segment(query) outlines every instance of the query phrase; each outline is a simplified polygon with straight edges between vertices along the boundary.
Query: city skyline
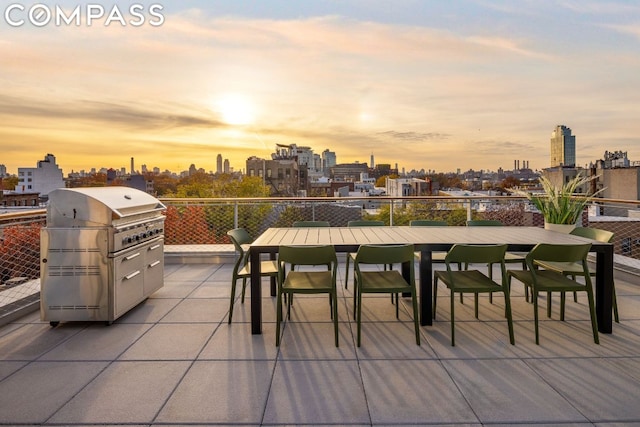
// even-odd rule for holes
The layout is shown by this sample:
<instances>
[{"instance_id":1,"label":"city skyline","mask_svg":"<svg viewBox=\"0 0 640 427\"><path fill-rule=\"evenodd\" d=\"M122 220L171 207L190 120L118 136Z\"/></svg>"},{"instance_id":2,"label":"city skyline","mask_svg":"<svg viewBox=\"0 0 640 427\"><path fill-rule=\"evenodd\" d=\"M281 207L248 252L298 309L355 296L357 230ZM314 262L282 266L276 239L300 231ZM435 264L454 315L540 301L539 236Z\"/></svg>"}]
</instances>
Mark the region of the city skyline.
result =
<instances>
[{"instance_id":1,"label":"city skyline","mask_svg":"<svg viewBox=\"0 0 640 427\"><path fill-rule=\"evenodd\" d=\"M20 167L32 167L46 152L54 153L65 173L104 166L119 168L135 157L137 163L174 171L187 170L192 163L206 170L216 171L216 156L221 152L234 170L242 170L248 156L268 157L277 143L311 147L319 155L325 148L337 153L339 163L367 162L373 152L377 163L397 164L399 168L444 172L472 169L511 169L515 158L529 161L532 169L548 168L551 131L558 125L570 127L576 137L576 166L583 166L613 150L627 151L636 159L640 141L640 105L636 102L640 93L640 6L631 1L605 2L505 2L479 0L455 2L307 1L189 1L162 3L163 24L132 26L127 1L109 3L121 6L128 25L98 19L93 24L36 26L28 22L12 27L6 20L27 17L27 11L2 9L0 21L0 54L4 60L0 76L0 162L13 174ZM59 1L59 6L70 12L79 3Z\"/></svg>"}]
</instances>

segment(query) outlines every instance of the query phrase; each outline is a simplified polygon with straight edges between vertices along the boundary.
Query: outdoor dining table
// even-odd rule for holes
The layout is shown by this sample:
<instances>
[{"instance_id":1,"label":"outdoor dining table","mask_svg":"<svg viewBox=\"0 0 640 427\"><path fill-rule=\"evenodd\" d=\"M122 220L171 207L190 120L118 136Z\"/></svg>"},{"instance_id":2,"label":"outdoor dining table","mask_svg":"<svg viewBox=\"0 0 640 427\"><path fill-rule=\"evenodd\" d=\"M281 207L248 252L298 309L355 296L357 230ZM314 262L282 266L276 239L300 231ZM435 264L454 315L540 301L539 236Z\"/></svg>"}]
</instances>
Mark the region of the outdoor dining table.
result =
<instances>
[{"instance_id":1,"label":"outdoor dining table","mask_svg":"<svg viewBox=\"0 0 640 427\"><path fill-rule=\"evenodd\" d=\"M606 243L536 227L509 226L488 227L446 226L440 227L379 226L375 227L324 227L302 228L269 228L250 245L251 279L251 324L252 334L262 334L262 294L259 262L263 254L269 254L271 259L275 259L280 245L299 245L303 246L326 245L334 245L336 252L356 252L361 244L413 244L421 254L419 266L419 308L421 325L432 325L432 253L436 251L447 251L455 244L508 244L508 251L527 252L539 243L568 244L592 243L591 251L596 253L596 265L595 288L597 324L601 333L612 333L613 259L613 244ZM274 294L275 282L272 278L272 294Z\"/></svg>"}]
</instances>

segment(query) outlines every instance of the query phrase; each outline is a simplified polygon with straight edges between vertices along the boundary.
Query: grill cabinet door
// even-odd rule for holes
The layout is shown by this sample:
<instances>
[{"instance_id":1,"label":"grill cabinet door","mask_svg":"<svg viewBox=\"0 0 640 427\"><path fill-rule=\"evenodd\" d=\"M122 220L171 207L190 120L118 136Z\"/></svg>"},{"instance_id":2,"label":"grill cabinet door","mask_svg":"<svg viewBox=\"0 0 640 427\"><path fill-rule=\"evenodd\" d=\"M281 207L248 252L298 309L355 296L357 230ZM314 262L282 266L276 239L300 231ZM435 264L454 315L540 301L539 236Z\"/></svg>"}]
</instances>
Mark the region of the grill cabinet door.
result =
<instances>
[{"instance_id":1,"label":"grill cabinet door","mask_svg":"<svg viewBox=\"0 0 640 427\"><path fill-rule=\"evenodd\" d=\"M144 296L147 297L163 286L164 276L164 257L163 244L164 240L162 238L152 242L151 241L146 251L146 268L144 282Z\"/></svg>"},{"instance_id":2,"label":"grill cabinet door","mask_svg":"<svg viewBox=\"0 0 640 427\"><path fill-rule=\"evenodd\" d=\"M108 259L106 253L108 234L107 229L84 228L43 228L41 232L41 319L50 322L69 321L99 321L108 320L108 288Z\"/></svg>"},{"instance_id":3,"label":"grill cabinet door","mask_svg":"<svg viewBox=\"0 0 640 427\"><path fill-rule=\"evenodd\" d=\"M145 256L146 246L142 246L129 251L114 258L113 267L114 287L113 291L114 309L114 320L120 316L143 300L144 296L143 292L145 267Z\"/></svg>"}]
</instances>

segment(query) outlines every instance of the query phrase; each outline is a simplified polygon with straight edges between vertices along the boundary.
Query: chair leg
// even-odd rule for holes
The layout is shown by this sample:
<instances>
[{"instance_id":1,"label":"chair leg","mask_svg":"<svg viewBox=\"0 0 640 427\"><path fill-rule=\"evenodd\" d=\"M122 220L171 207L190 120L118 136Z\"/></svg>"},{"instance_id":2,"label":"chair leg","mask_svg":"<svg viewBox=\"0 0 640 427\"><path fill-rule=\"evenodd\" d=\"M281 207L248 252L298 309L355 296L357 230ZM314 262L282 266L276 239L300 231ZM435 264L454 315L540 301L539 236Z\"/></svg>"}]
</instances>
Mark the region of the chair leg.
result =
<instances>
[{"instance_id":1,"label":"chair leg","mask_svg":"<svg viewBox=\"0 0 640 427\"><path fill-rule=\"evenodd\" d=\"M450 321L451 329L451 345L455 347L455 335L454 316L455 294L455 293L451 288L450 295L450 311L451 311L450 315L451 317Z\"/></svg>"},{"instance_id":2,"label":"chair leg","mask_svg":"<svg viewBox=\"0 0 640 427\"><path fill-rule=\"evenodd\" d=\"M538 313L538 293L536 290L532 289L532 295L534 310L534 321L535 339L536 345L539 345L539 329L538 322L539 318Z\"/></svg>"},{"instance_id":3,"label":"chair leg","mask_svg":"<svg viewBox=\"0 0 640 427\"><path fill-rule=\"evenodd\" d=\"M476 293L474 293L474 314L476 319L480 318L479 317L479 295L476 291Z\"/></svg>"},{"instance_id":4,"label":"chair leg","mask_svg":"<svg viewBox=\"0 0 640 427\"><path fill-rule=\"evenodd\" d=\"M438 277L434 277L433 290L433 294L432 311L433 309L432 317L435 321L436 317L436 311L437 293L438 281Z\"/></svg>"},{"instance_id":5,"label":"chair leg","mask_svg":"<svg viewBox=\"0 0 640 427\"><path fill-rule=\"evenodd\" d=\"M335 345L337 347L339 347L339 343L338 320L338 316L337 307L338 303L337 298L337 293L334 288L334 290L331 294L332 302L332 318L334 323Z\"/></svg>"},{"instance_id":6,"label":"chair leg","mask_svg":"<svg viewBox=\"0 0 640 427\"><path fill-rule=\"evenodd\" d=\"M232 318L234 306L235 299L236 285L236 280L233 280L232 286L231 289L230 304L229 313L228 324L232 324Z\"/></svg>"},{"instance_id":7,"label":"chair leg","mask_svg":"<svg viewBox=\"0 0 640 427\"><path fill-rule=\"evenodd\" d=\"M282 311L282 301L283 295L280 293L278 293L277 299L276 315L277 313L276 328L276 346L278 347L280 344L280 332L281 324L283 316Z\"/></svg>"},{"instance_id":8,"label":"chair leg","mask_svg":"<svg viewBox=\"0 0 640 427\"><path fill-rule=\"evenodd\" d=\"M244 304L245 300L246 289L247 283L247 279L245 278L243 278L242 288L241 299L241 303Z\"/></svg>"},{"instance_id":9,"label":"chair leg","mask_svg":"<svg viewBox=\"0 0 640 427\"><path fill-rule=\"evenodd\" d=\"M357 313L356 317L357 329L357 347L361 347L361 316L362 300L362 296L360 291L359 288L353 290L357 293Z\"/></svg>"},{"instance_id":10,"label":"chair leg","mask_svg":"<svg viewBox=\"0 0 640 427\"><path fill-rule=\"evenodd\" d=\"M494 264L490 263L488 265L488 275L490 279L492 279L493 265ZM490 292L489 295L489 301L492 305L493 303L493 292ZM477 319L477 314L476 317Z\"/></svg>"},{"instance_id":11,"label":"chair leg","mask_svg":"<svg viewBox=\"0 0 640 427\"><path fill-rule=\"evenodd\" d=\"M613 301L612 300L614 315L614 319L616 323L619 323L619 316L618 312L617 299L616 294L615 287L614 285L613 292L613 297L612 295Z\"/></svg>"},{"instance_id":12,"label":"chair leg","mask_svg":"<svg viewBox=\"0 0 640 427\"><path fill-rule=\"evenodd\" d=\"M597 324L595 309L595 303L592 289L587 289L587 293L590 311L591 321L593 336L595 344L599 344L599 340Z\"/></svg>"},{"instance_id":13,"label":"chair leg","mask_svg":"<svg viewBox=\"0 0 640 427\"><path fill-rule=\"evenodd\" d=\"M510 294L507 286L504 291L505 307L505 317L507 318L509 335L510 340L510 344L515 345L515 340L514 335L512 315L511 309L510 298Z\"/></svg>"},{"instance_id":14,"label":"chair leg","mask_svg":"<svg viewBox=\"0 0 640 427\"><path fill-rule=\"evenodd\" d=\"M348 289L348 276L350 260L350 255L348 252L346 255L345 280L345 284L344 285L345 289ZM355 271L354 274L355 276Z\"/></svg>"},{"instance_id":15,"label":"chair leg","mask_svg":"<svg viewBox=\"0 0 640 427\"><path fill-rule=\"evenodd\" d=\"M421 345L420 338L420 331L418 315L418 309L417 298L415 288L412 294L412 304L413 308L414 324L416 339L416 343L419 347Z\"/></svg>"}]
</instances>

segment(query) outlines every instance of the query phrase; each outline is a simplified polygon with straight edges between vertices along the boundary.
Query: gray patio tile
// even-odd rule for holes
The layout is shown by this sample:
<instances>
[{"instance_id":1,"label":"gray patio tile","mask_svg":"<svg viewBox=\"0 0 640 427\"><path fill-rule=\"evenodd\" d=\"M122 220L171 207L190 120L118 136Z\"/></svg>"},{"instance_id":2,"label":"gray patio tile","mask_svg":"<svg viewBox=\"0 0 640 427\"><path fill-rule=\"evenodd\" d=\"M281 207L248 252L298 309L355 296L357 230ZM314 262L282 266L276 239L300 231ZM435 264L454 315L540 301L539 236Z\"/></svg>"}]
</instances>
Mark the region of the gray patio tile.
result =
<instances>
[{"instance_id":1,"label":"gray patio tile","mask_svg":"<svg viewBox=\"0 0 640 427\"><path fill-rule=\"evenodd\" d=\"M42 423L46 421L62 406L103 370L107 364L106 362L32 362L11 376L0 382L0 423L11 424L34 423Z\"/></svg>"},{"instance_id":2,"label":"gray patio tile","mask_svg":"<svg viewBox=\"0 0 640 427\"><path fill-rule=\"evenodd\" d=\"M360 365L362 372L362 378L373 425L388 424L429 424L433 425L446 424L457 425L467 423L475 423L479 421L439 361L410 360L409 361L397 360L392 363L384 361L362 361Z\"/></svg>"},{"instance_id":3,"label":"gray patio tile","mask_svg":"<svg viewBox=\"0 0 640 427\"><path fill-rule=\"evenodd\" d=\"M219 298L229 300L231 292L231 284L228 282L217 282L219 281L212 282L208 281L201 284L190 294L189 298ZM236 290L236 297L240 297L242 289L241 285L241 281L239 281ZM247 285L246 293L250 293L250 287Z\"/></svg>"},{"instance_id":4,"label":"gray patio tile","mask_svg":"<svg viewBox=\"0 0 640 427\"><path fill-rule=\"evenodd\" d=\"M614 363L604 359L594 358L581 358L579 359L565 359L531 360L527 362L538 374L592 422L629 421L633 422L640 420L640 407L639 403L640 389L640 380L636 377L629 376L629 369L638 369L638 361L618 360Z\"/></svg>"},{"instance_id":5,"label":"gray patio tile","mask_svg":"<svg viewBox=\"0 0 640 427\"><path fill-rule=\"evenodd\" d=\"M156 418L156 422L165 423L199 423L256 424L261 422L274 367L274 361L196 361L184 377Z\"/></svg>"},{"instance_id":6,"label":"gray patio tile","mask_svg":"<svg viewBox=\"0 0 640 427\"><path fill-rule=\"evenodd\" d=\"M163 298L184 299L192 293L200 286L200 282L183 282L185 281L171 282L165 281L164 286L148 297L152 299Z\"/></svg>"},{"instance_id":7,"label":"gray patio tile","mask_svg":"<svg viewBox=\"0 0 640 427\"><path fill-rule=\"evenodd\" d=\"M16 361L0 361L0 381L12 374L27 364L29 362L23 361L20 362Z\"/></svg>"},{"instance_id":8,"label":"gray patio tile","mask_svg":"<svg viewBox=\"0 0 640 427\"><path fill-rule=\"evenodd\" d=\"M332 359L343 360L356 358L354 338L348 323L338 323L339 347L335 347L334 323L324 322L283 322L279 359L294 360L322 360ZM275 330L271 336L271 344L275 346Z\"/></svg>"},{"instance_id":9,"label":"gray patio tile","mask_svg":"<svg viewBox=\"0 0 640 427\"><path fill-rule=\"evenodd\" d=\"M148 298L116 320L113 324L128 323L156 323L180 303L183 299L155 298Z\"/></svg>"},{"instance_id":10,"label":"gray patio tile","mask_svg":"<svg viewBox=\"0 0 640 427\"><path fill-rule=\"evenodd\" d=\"M197 358L201 360L274 360L279 349L275 346L275 323L264 323L262 329L262 334L254 335L250 333L251 326L246 323L237 323L235 322L230 325L224 321L217 328L209 341Z\"/></svg>"},{"instance_id":11,"label":"gray patio tile","mask_svg":"<svg viewBox=\"0 0 640 427\"><path fill-rule=\"evenodd\" d=\"M516 344L512 351L519 357L533 358L558 357L593 357L599 354L599 345L594 344L590 321L560 321L556 319L547 320L546 315L540 317L539 330L539 338L540 344L536 346L533 320L514 323Z\"/></svg>"},{"instance_id":12,"label":"gray patio tile","mask_svg":"<svg viewBox=\"0 0 640 427\"><path fill-rule=\"evenodd\" d=\"M156 324L152 328L125 351L119 358L121 360L191 360L195 359L213 333L215 325L209 324Z\"/></svg>"},{"instance_id":13,"label":"gray patio tile","mask_svg":"<svg viewBox=\"0 0 640 427\"><path fill-rule=\"evenodd\" d=\"M40 356L84 329L89 324L82 322L69 322L67 323L61 323L57 328L51 328L48 323L41 323L27 324L22 327L0 337L0 360L35 360Z\"/></svg>"},{"instance_id":14,"label":"gray patio tile","mask_svg":"<svg viewBox=\"0 0 640 427\"><path fill-rule=\"evenodd\" d=\"M182 301L178 304L159 321L162 322L179 323L198 322L218 323L225 319L228 314L229 306L229 302L221 299L187 299Z\"/></svg>"},{"instance_id":15,"label":"gray patio tile","mask_svg":"<svg viewBox=\"0 0 640 427\"><path fill-rule=\"evenodd\" d=\"M356 361L334 361L283 361L277 363L264 415L264 424L337 424L370 423L370 419L358 365Z\"/></svg>"},{"instance_id":16,"label":"gray patio tile","mask_svg":"<svg viewBox=\"0 0 640 427\"><path fill-rule=\"evenodd\" d=\"M90 423L150 423L183 376L189 366L190 362L144 362L114 362L106 368L103 372L76 395L52 417L47 421L53 423Z\"/></svg>"},{"instance_id":17,"label":"gray patio tile","mask_svg":"<svg viewBox=\"0 0 640 427\"><path fill-rule=\"evenodd\" d=\"M553 387L539 377L538 373L524 362L519 360L452 360L443 362L443 364L482 423L533 423L537 422L548 423L581 422L588 421L568 400Z\"/></svg>"},{"instance_id":18,"label":"gray patio tile","mask_svg":"<svg viewBox=\"0 0 640 427\"><path fill-rule=\"evenodd\" d=\"M421 335L421 346L416 345L414 323L411 321L405 321L401 322L397 321L379 322L372 322L362 323L361 328L361 347L357 348L358 359L387 359L391 360L400 359L428 359L435 358L435 354L425 338L429 335L428 327L419 326L419 331ZM357 340L357 324L353 323L352 328L354 339Z\"/></svg>"},{"instance_id":19,"label":"gray patio tile","mask_svg":"<svg viewBox=\"0 0 640 427\"><path fill-rule=\"evenodd\" d=\"M514 324L515 346L510 344L507 324L506 320L497 322L491 321L481 321L475 320L455 321L455 346L451 346L451 330L450 321L434 321L433 325L425 327L426 333L426 341L430 344L439 359L472 359L495 358L511 358L516 357L515 349L519 344L519 337L518 330Z\"/></svg>"},{"instance_id":20,"label":"gray patio tile","mask_svg":"<svg viewBox=\"0 0 640 427\"><path fill-rule=\"evenodd\" d=\"M90 325L39 358L40 361L51 360L75 360L82 361L86 360L101 361L110 361L115 359L149 329L152 326L148 324L113 324L110 326L106 326L100 322L100 323Z\"/></svg>"},{"instance_id":21,"label":"gray patio tile","mask_svg":"<svg viewBox=\"0 0 640 427\"><path fill-rule=\"evenodd\" d=\"M181 264L179 268L169 272L165 272L165 281L173 281L178 280L182 282L202 282L212 276L216 271L220 269L221 264Z\"/></svg>"},{"instance_id":22,"label":"gray patio tile","mask_svg":"<svg viewBox=\"0 0 640 427\"><path fill-rule=\"evenodd\" d=\"M277 298L269 296L269 291L267 287L263 287L262 310L262 316L263 324L266 322L271 322L275 323L276 319L276 306ZM251 322L251 315L250 311L251 307L251 299L248 291L247 293L244 304L240 303L240 299L237 299L234 305L233 323L246 323ZM229 300L228 298L226 301L228 311ZM226 318L225 322L229 320Z\"/></svg>"}]
</instances>

